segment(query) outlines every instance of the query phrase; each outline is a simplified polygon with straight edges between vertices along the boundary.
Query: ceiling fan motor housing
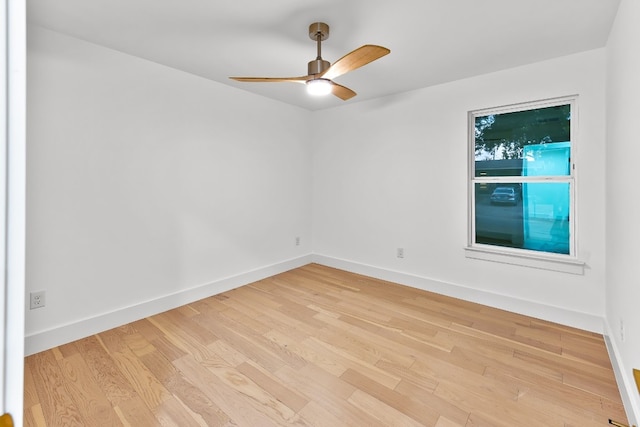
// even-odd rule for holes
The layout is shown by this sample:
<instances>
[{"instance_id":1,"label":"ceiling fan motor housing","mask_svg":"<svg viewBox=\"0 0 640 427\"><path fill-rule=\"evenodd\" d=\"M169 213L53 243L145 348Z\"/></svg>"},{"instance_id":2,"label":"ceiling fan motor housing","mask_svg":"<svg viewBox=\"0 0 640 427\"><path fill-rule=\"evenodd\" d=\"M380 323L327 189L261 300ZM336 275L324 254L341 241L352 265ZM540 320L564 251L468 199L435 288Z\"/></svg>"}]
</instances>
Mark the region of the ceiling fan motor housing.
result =
<instances>
[{"instance_id":1,"label":"ceiling fan motor housing","mask_svg":"<svg viewBox=\"0 0 640 427\"><path fill-rule=\"evenodd\" d=\"M322 73L330 67L330 62L322 59L318 59L308 62L308 75L313 75Z\"/></svg>"}]
</instances>

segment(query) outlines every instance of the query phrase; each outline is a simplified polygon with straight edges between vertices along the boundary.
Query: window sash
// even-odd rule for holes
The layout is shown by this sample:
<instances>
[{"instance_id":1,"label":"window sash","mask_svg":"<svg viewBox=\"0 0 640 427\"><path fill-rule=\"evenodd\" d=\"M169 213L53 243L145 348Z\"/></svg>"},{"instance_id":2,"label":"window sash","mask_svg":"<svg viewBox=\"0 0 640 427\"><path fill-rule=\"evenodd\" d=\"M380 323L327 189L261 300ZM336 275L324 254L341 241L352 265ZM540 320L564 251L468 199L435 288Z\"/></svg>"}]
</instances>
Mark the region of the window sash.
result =
<instances>
[{"instance_id":1,"label":"window sash","mask_svg":"<svg viewBox=\"0 0 640 427\"><path fill-rule=\"evenodd\" d=\"M514 255L518 258L525 257L556 260L566 260L571 263L577 263L576 214L576 183L575 174L577 116L577 96L570 96L501 107L472 111L468 114L469 165L468 194L469 206L468 213L469 217L468 236L468 257L478 258L476 251L494 252L503 255ZM476 149L475 122L477 117L487 116L492 114L497 115L514 112L526 111L569 104L571 117L570 126L570 137L569 166L568 175L552 175L530 176L515 175L499 176L476 176ZM529 183L569 183L569 254L561 254L539 250L534 250L482 243L477 243L476 227L477 203L476 196L476 185L481 184L491 185L510 184L515 184L523 185Z\"/></svg>"}]
</instances>

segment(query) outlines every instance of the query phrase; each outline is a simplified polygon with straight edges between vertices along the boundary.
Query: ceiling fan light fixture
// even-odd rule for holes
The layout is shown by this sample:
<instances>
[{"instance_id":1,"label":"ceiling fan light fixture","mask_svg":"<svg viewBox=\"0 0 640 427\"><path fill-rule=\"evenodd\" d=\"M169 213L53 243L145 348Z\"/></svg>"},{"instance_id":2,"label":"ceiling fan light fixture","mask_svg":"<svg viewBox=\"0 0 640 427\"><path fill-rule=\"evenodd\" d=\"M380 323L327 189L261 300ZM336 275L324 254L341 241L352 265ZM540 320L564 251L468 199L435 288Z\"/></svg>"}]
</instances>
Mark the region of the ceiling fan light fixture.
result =
<instances>
[{"instance_id":1,"label":"ceiling fan light fixture","mask_svg":"<svg viewBox=\"0 0 640 427\"><path fill-rule=\"evenodd\" d=\"M330 80L322 78L315 79L307 80L306 85L307 89L307 93L314 96L324 96L330 94L332 91L332 84Z\"/></svg>"}]
</instances>

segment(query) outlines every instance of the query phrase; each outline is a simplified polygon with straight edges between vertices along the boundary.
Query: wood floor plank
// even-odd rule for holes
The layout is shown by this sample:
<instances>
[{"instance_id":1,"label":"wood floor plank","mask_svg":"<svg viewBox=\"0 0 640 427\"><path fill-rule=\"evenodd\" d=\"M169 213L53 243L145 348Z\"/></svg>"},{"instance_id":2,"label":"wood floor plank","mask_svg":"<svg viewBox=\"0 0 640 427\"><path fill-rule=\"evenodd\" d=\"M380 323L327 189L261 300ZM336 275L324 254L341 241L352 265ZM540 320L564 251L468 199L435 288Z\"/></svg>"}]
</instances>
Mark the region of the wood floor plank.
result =
<instances>
[{"instance_id":1,"label":"wood floor plank","mask_svg":"<svg viewBox=\"0 0 640 427\"><path fill-rule=\"evenodd\" d=\"M462 427L467 424L465 419L465 424L460 424L450 420L444 416L441 415L436 423L435 427Z\"/></svg>"},{"instance_id":2,"label":"wood floor plank","mask_svg":"<svg viewBox=\"0 0 640 427\"><path fill-rule=\"evenodd\" d=\"M122 425L113 411L109 401L101 390L98 384L94 379L89 368L78 352L63 358L59 363L68 390L84 420L87 425L110 425L115 426Z\"/></svg>"},{"instance_id":3,"label":"wood floor plank","mask_svg":"<svg viewBox=\"0 0 640 427\"><path fill-rule=\"evenodd\" d=\"M301 409L299 413L309 424L315 427L334 427L338 426L353 427L361 427L362 424L359 421L355 423L350 423L350 421L342 417L340 413L336 414L319 405L316 401L311 401Z\"/></svg>"},{"instance_id":4,"label":"wood floor plank","mask_svg":"<svg viewBox=\"0 0 640 427\"><path fill-rule=\"evenodd\" d=\"M209 298L202 301L197 305L199 309L203 310L203 315L198 318L205 328L210 326L206 322L218 318L218 314L227 321L242 325L249 329L256 334L261 334L266 332L270 329L260 322L256 320L254 316L232 307L233 302L238 299L245 299L245 294L240 295L228 298L222 303L213 298Z\"/></svg>"},{"instance_id":5,"label":"wood floor plank","mask_svg":"<svg viewBox=\"0 0 640 427\"><path fill-rule=\"evenodd\" d=\"M328 359L337 361L339 365L359 371L370 378L388 387L392 388L396 386L401 379L399 376L385 371L377 367L376 364L372 364L360 359L348 351L343 349L323 340L318 339L314 337L309 337L304 342L305 345Z\"/></svg>"},{"instance_id":6,"label":"wood floor plank","mask_svg":"<svg viewBox=\"0 0 640 427\"><path fill-rule=\"evenodd\" d=\"M425 425L435 425L439 415L425 410L423 405L412 396L403 395L396 391L388 388L381 384L376 382L354 370L348 369L340 378L344 381L354 386L358 390L363 391L394 409L407 416L417 423Z\"/></svg>"},{"instance_id":7,"label":"wood floor plank","mask_svg":"<svg viewBox=\"0 0 640 427\"><path fill-rule=\"evenodd\" d=\"M142 361L144 364L168 390L170 390L175 399L168 402L168 407L166 401L154 410L155 415L161 417L167 416L176 422L186 415L175 405L175 401L179 401L186 411L192 413L193 420L197 423L201 420L207 425L224 425L230 422L230 417L209 399L200 388L191 383L187 377L159 352L154 352L143 356Z\"/></svg>"},{"instance_id":8,"label":"wood floor plank","mask_svg":"<svg viewBox=\"0 0 640 427\"><path fill-rule=\"evenodd\" d=\"M248 359L247 357L238 351L232 346L223 340L218 340L206 346L211 350L228 364L231 366L237 366L247 361Z\"/></svg>"},{"instance_id":9,"label":"wood floor plank","mask_svg":"<svg viewBox=\"0 0 640 427\"><path fill-rule=\"evenodd\" d=\"M134 330L144 336L153 346L157 350L170 360L174 360L186 355L187 351L177 346L160 330L148 319L142 319L131 324Z\"/></svg>"},{"instance_id":10,"label":"wood floor plank","mask_svg":"<svg viewBox=\"0 0 640 427\"><path fill-rule=\"evenodd\" d=\"M90 370L101 390L113 406L118 406L121 401L131 400L137 397L137 394L131 385L116 365L113 359L102 344L102 340L97 336L93 336L74 342Z\"/></svg>"},{"instance_id":11,"label":"wood floor plank","mask_svg":"<svg viewBox=\"0 0 640 427\"><path fill-rule=\"evenodd\" d=\"M27 409L27 413L23 421L25 426L46 427L47 423L45 419L44 413L42 412L42 408L40 404L37 404Z\"/></svg>"},{"instance_id":12,"label":"wood floor plank","mask_svg":"<svg viewBox=\"0 0 640 427\"><path fill-rule=\"evenodd\" d=\"M418 386L413 382L402 380L394 390L402 395L409 396L421 403L424 410L431 413L440 415L439 420L444 417L448 421L454 422L465 426L469 416L469 412L459 407L453 402L442 398L434 393L435 390L431 391ZM446 421L440 421L443 423Z\"/></svg>"},{"instance_id":13,"label":"wood floor plank","mask_svg":"<svg viewBox=\"0 0 640 427\"><path fill-rule=\"evenodd\" d=\"M479 393L477 387L475 392L469 391L468 384L461 384L449 381L441 381L438 387L434 393L444 399L469 412L468 426L485 426L510 427L520 425L543 426L562 426L563 422L560 418L555 419L548 414L527 410L518 405L515 398L504 398L504 392L492 393Z\"/></svg>"},{"instance_id":14,"label":"wood floor plank","mask_svg":"<svg viewBox=\"0 0 640 427\"><path fill-rule=\"evenodd\" d=\"M225 313L214 310L210 310L208 314L210 317L210 322L215 325L217 335L222 339L235 347L238 351L262 365L273 371L287 363L296 366L305 362L278 345L264 337L259 331L253 330L248 326L238 321L226 316ZM206 299L207 304L211 303L211 299Z\"/></svg>"},{"instance_id":15,"label":"wood floor plank","mask_svg":"<svg viewBox=\"0 0 640 427\"><path fill-rule=\"evenodd\" d=\"M381 360L375 365L384 372L388 372L395 375L401 379L396 385L397 389L401 383L409 383L427 392L433 392L438 385L438 381L432 377L424 376L409 367L399 366L389 361Z\"/></svg>"},{"instance_id":16,"label":"wood floor plank","mask_svg":"<svg viewBox=\"0 0 640 427\"><path fill-rule=\"evenodd\" d=\"M68 389L64 376L61 371L53 352L42 352L33 356L31 363L27 364L26 368L31 369L31 373L36 386L39 402L47 424L53 425L78 426L86 425Z\"/></svg>"},{"instance_id":17,"label":"wood floor plank","mask_svg":"<svg viewBox=\"0 0 640 427\"><path fill-rule=\"evenodd\" d=\"M136 395L131 400L124 400L119 403L119 405L114 407L114 410L118 416L123 425L132 427L139 426L158 426L159 424L152 411L146 406L144 401L141 397Z\"/></svg>"},{"instance_id":18,"label":"wood floor plank","mask_svg":"<svg viewBox=\"0 0 640 427\"><path fill-rule=\"evenodd\" d=\"M115 361L108 352L103 340L98 335L88 337L74 343L78 351L85 361L101 391L111 404L122 425L155 425L157 421L153 414L118 367Z\"/></svg>"},{"instance_id":19,"label":"wood floor plank","mask_svg":"<svg viewBox=\"0 0 640 427\"><path fill-rule=\"evenodd\" d=\"M123 376L127 379L139 397L143 399L146 405L150 410L154 410L158 406L165 400L170 397L170 393L153 374L146 367L130 348L125 343L120 332L116 330L100 333L100 337L104 339L110 343L110 355Z\"/></svg>"},{"instance_id":20,"label":"wood floor plank","mask_svg":"<svg viewBox=\"0 0 640 427\"><path fill-rule=\"evenodd\" d=\"M37 392L36 383L33 378L31 367L34 361L33 357L32 359L25 359L24 380L24 393L23 404L25 408L31 408L31 407L39 404L39 398Z\"/></svg>"},{"instance_id":21,"label":"wood floor plank","mask_svg":"<svg viewBox=\"0 0 640 427\"><path fill-rule=\"evenodd\" d=\"M165 427L204 427L218 425L224 425L224 423L214 424L216 423L207 423L203 417L199 414L192 411L177 398L171 398L166 400L159 406L155 408L154 413L155 418L158 420L158 425Z\"/></svg>"},{"instance_id":22,"label":"wood floor plank","mask_svg":"<svg viewBox=\"0 0 640 427\"><path fill-rule=\"evenodd\" d=\"M268 332L265 336L283 346L287 346L288 350L296 354L308 362L317 366L336 376L341 375L347 368L343 362L332 354L317 341L304 339L301 343L293 340L288 336L283 334L275 330Z\"/></svg>"},{"instance_id":23,"label":"wood floor plank","mask_svg":"<svg viewBox=\"0 0 640 427\"><path fill-rule=\"evenodd\" d=\"M389 426L398 425L409 427L417 427L424 426L424 424L417 421L407 415L402 411L398 410L382 401L359 389L358 389L349 397L348 401L356 407L369 414L384 424Z\"/></svg>"},{"instance_id":24,"label":"wood floor plank","mask_svg":"<svg viewBox=\"0 0 640 427\"><path fill-rule=\"evenodd\" d=\"M206 346L208 340L200 341L197 335L192 335L188 326L183 328L181 323L175 321L180 317L164 316L153 316L148 320L164 333L169 342L187 355L190 354L200 361L218 357Z\"/></svg>"},{"instance_id":25,"label":"wood floor plank","mask_svg":"<svg viewBox=\"0 0 640 427\"><path fill-rule=\"evenodd\" d=\"M309 401L298 393L288 388L274 376L250 361L246 361L237 367L238 371L244 375L261 388L266 391L295 412L299 412Z\"/></svg>"},{"instance_id":26,"label":"wood floor plank","mask_svg":"<svg viewBox=\"0 0 640 427\"><path fill-rule=\"evenodd\" d=\"M598 334L312 263L184 306L27 357L25 363L24 425L29 427L76 426L275 426L362 427L427 426L431 427L602 426L611 418L626 424L626 418L603 337Z\"/></svg>"},{"instance_id":27,"label":"wood floor plank","mask_svg":"<svg viewBox=\"0 0 640 427\"><path fill-rule=\"evenodd\" d=\"M366 412L348 402L349 397L355 392L356 388L340 379L313 365L309 364L297 372L286 365L275 373L285 384L300 391L308 399L314 401L326 411L336 416L340 421L339 425L356 426L389 427Z\"/></svg>"},{"instance_id":28,"label":"wood floor plank","mask_svg":"<svg viewBox=\"0 0 640 427\"><path fill-rule=\"evenodd\" d=\"M386 340L383 336L374 334L341 320L319 314L318 317L323 319L327 326L315 336L319 339L345 351L363 361L371 365L375 365L378 361L384 358L392 361L401 366L410 366L415 360L411 350L397 342Z\"/></svg>"},{"instance_id":29,"label":"wood floor plank","mask_svg":"<svg viewBox=\"0 0 640 427\"><path fill-rule=\"evenodd\" d=\"M272 418L279 419L281 424L289 423L295 415L289 408L285 409L284 405L278 404L276 399L258 391L242 378L229 371L226 380L217 375L201 365L192 356L188 355L174 362L178 369L194 380L194 385L198 386L205 394L211 400L240 425L251 426L275 426L279 423ZM237 390L233 381L237 381L241 390ZM220 372L223 378L228 372ZM305 425L301 420L298 425Z\"/></svg>"}]
</instances>

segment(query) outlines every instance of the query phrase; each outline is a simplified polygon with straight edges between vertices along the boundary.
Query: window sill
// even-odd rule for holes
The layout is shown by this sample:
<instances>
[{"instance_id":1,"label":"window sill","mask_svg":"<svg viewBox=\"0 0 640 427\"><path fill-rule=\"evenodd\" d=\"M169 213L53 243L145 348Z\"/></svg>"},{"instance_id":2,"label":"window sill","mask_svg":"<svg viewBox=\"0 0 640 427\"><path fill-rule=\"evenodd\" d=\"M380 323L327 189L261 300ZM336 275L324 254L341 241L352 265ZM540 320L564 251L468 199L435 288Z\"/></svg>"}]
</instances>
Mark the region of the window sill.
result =
<instances>
[{"instance_id":1,"label":"window sill","mask_svg":"<svg viewBox=\"0 0 640 427\"><path fill-rule=\"evenodd\" d=\"M550 256L515 253L486 248L474 247L465 247L465 254L466 258L476 259L522 266L561 272L580 275L584 274L585 263L576 259L569 259Z\"/></svg>"}]
</instances>

